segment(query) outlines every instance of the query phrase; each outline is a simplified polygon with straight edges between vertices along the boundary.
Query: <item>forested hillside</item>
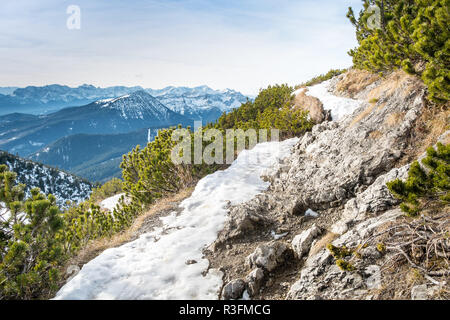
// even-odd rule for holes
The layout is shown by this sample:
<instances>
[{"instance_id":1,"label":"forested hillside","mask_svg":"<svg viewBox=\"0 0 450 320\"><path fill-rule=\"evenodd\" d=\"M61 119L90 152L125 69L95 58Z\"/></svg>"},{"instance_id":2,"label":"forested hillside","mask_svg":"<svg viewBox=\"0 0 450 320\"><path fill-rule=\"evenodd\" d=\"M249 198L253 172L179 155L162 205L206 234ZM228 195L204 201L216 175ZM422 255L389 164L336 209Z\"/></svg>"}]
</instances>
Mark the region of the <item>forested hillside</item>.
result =
<instances>
[{"instance_id":1,"label":"forested hillside","mask_svg":"<svg viewBox=\"0 0 450 320\"><path fill-rule=\"evenodd\" d=\"M149 138L153 140L152 133L156 135L158 129L142 129L142 130L119 134L77 134L64 137L48 145L30 156L29 158L33 160L66 170L94 182L105 182L113 177L119 178L122 176L120 166L122 155L128 153L133 146L140 145L146 145Z\"/></svg>"},{"instance_id":2,"label":"forested hillside","mask_svg":"<svg viewBox=\"0 0 450 320\"><path fill-rule=\"evenodd\" d=\"M77 203L81 202L88 198L92 189L92 184L86 180L69 173L44 165L40 163L24 159L0 150L0 164L6 165L9 170L17 174L17 183L24 184L26 195L29 196L31 189L38 188L46 194L53 194L56 198L56 203L60 206L65 206L67 201Z\"/></svg>"}]
</instances>

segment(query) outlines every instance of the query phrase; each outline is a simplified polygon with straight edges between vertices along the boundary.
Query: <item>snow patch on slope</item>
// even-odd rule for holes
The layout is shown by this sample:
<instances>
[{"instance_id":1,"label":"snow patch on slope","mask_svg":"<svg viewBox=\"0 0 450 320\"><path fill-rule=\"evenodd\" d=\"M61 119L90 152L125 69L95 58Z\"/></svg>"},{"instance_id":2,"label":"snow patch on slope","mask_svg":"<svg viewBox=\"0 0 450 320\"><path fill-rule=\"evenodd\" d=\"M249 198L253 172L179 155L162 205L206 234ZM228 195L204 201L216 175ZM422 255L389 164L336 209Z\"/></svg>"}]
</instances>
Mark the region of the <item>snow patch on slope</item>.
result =
<instances>
[{"instance_id":1,"label":"snow patch on slope","mask_svg":"<svg viewBox=\"0 0 450 320\"><path fill-rule=\"evenodd\" d=\"M122 194L118 194L103 200L100 204L101 207L108 210L108 211L113 212L115 208L116 208L122 196L124 196L124 193L120 193Z\"/></svg>"},{"instance_id":2,"label":"snow patch on slope","mask_svg":"<svg viewBox=\"0 0 450 320\"><path fill-rule=\"evenodd\" d=\"M181 213L174 212L169 216L162 218L163 226L143 235L139 239L119 247L106 250L99 256L85 265L80 272L59 291L54 299L217 299L222 283L222 273L216 270L211 270L203 275L208 269L209 261L203 258L202 250L215 241L227 218L229 202L234 205L247 201L268 188L269 184L261 179L261 175L273 172L272 168L283 158L287 157L291 152L291 148L298 142L298 137L282 142L269 142L259 144L251 150L244 150L230 167L223 171L218 171L200 180L191 196L180 204ZM187 260L194 260L198 263L186 265Z\"/></svg>"},{"instance_id":3,"label":"snow patch on slope","mask_svg":"<svg viewBox=\"0 0 450 320\"><path fill-rule=\"evenodd\" d=\"M361 107L363 102L358 100L336 96L329 89L330 84L332 80L328 80L321 83L307 88L306 95L312 96L318 98L323 104L324 110L331 110L331 115L333 120L335 121L339 120L345 116L353 113L357 108ZM304 87L294 92L295 95L304 89Z\"/></svg>"}]
</instances>

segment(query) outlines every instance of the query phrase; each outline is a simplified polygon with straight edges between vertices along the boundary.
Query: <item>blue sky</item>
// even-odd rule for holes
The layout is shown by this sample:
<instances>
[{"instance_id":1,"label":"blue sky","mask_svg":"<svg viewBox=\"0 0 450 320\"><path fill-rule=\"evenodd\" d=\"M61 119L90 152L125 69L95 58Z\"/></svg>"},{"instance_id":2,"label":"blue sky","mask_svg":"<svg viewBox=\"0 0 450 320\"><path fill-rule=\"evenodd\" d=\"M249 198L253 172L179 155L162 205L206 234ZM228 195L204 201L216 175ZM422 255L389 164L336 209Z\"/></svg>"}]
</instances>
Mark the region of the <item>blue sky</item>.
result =
<instances>
[{"instance_id":1,"label":"blue sky","mask_svg":"<svg viewBox=\"0 0 450 320\"><path fill-rule=\"evenodd\" d=\"M169 85L182 86L195 86L205 84L216 89L232 88L248 94L256 94L258 90L270 84L283 83L294 85L333 68L347 67L351 65L351 59L346 52L356 45L354 30L346 18L347 7L360 8L361 0L215 0L130 0L126 1L110 0L0 0L0 86L45 85L55 83L77 86L86 82L97 86L126 85L140 85L144 87L161 88ZM81 30L69 30L66 26L67 15L66 10L69 5L78 5L81 10Z\"/></svg>"}]
</instances>

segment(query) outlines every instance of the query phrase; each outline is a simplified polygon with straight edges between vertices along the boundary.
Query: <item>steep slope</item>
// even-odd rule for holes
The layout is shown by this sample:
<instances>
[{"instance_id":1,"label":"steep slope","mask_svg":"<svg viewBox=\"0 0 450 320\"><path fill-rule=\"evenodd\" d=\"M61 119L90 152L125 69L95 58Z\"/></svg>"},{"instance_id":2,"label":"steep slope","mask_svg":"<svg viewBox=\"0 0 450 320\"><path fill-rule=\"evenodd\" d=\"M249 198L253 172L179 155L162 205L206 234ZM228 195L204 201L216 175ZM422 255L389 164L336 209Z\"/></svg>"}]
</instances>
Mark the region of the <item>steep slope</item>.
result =
<instances>
[{"instance_id":1,"label":"steep slope","mask_svg":"<svg viewBox=\"0 0 450 320\"><path fill-rule=\"evenodd\" d=\"M66 170L89 180L103 182L114 177L121 177L121 170L119 167L123 154L130 152L136 145L146 146L149 136L148 129L143 129L138 131L122 134L99 135L80 134L72 135L61 138L28 157L33 160Z\"/></svg>"},{"instance_id":2,"label":"steep slope","mask_svg":"<svg viewBox=\"0 0 450 320\"><path fill-rule=\"evenodd\" d=\"M137 91L132 94L113 99L100 100L85 106L68 108L45 116L34 116L19 114L8 115L0 117L0 147L10 152L26 156L37 151L46 145L66 136L83 133L88 134L105 134L126 133L145 128L161 128L179 124L188 125L192 124L192 120L168 109L155 98L144 91Z\"/></svg>"},{"instance_id":3,"label":"steep slope","mask_svg":"<svg viewBox=\"0 0 450 320\"><path fill-rule=\"evenodd\" d=\"M213 268L223 268L225 281L224 294L242 297L243 290L234 293L235 283L241 283L240 288L251 288L250 296L256 299L371 299L379 294L383 284L388 285L392 280L384 274L381 267L392 258L392 254L384 256L371 242L371 247L364 247L373 235L389 228L389 224L397 220L402 214L396 207L398 201L387 191L386 182L397 178L405 179L409 165L400 167L399 162L408 149L408 142L414 134L415 124L426 106L424 99L426 91L421 81L413 77L397 73L361 88L355 96L362 104L350 115L344 116L340 120L316 125L311 132L302 137L294 148L294 152L280 164L277 174L270 178L271 185L268 191L243 204L230 208L230 215L212 250L206 253ZM354 255L353 261L355 272L342 271L335 263L335 259L325 247L329 242L338 247L361 248L360 255ZM328 92L316 98L326 100L330 93L340 94L337 89L346 75L342 75L325 84ZM342 99L344 109L347 105L347 99Z\"/></svg>"},{"instance_id":4,"label":"steep slope","mask_svg":"<svg viewBox=\"0 0 450 320\"><path fill-rule=\"evenodd\" d=\"M0 164L4 164L8 166L10 170L17 173L17 182L26 185L28 193L34 187L40 188L43 193L48 194L56 195L59 206L64 206L67 200L76 203L86 200L89 196L93 186L87 181L76 176L42 164L20 158L0 150Z\"/></svg>"}]
</instances>

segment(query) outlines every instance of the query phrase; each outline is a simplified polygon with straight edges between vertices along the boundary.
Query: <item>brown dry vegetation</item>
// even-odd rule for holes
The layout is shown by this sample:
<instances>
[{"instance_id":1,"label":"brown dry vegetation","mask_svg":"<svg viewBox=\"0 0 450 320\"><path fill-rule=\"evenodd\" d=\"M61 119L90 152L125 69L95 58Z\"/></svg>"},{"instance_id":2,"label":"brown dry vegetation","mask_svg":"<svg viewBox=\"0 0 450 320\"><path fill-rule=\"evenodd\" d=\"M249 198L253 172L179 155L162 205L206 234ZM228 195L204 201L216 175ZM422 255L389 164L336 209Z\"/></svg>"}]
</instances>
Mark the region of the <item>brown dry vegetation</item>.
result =
<instances>
[{"instance_id":1,"label":"brown dry vegetation","mask_svg":"<svg viewBox=\"0 0 450 320\"><path fill-rule=\"evenodd\" d=\"M370 132L369 136L370 138L375 140L381 137L384 134L381 131L377 130Z\"/></svg>"},{"instance_id":2,"label":"brown dry vegetation","mask_svg":"<svg viewBox=\"0 0 450 320\"><path fill-rule=\"evenodd\" d=\"M376 103L371 103L366 109L355 117L350 124L349 127L352 127L358 123L370 114L372 113L376 106Z\"/></svg>"},{"instance_id":3,"label":"brown dry vegetation","mask_svg":"<svg viewBox=\"0 0 450 320\"><path fill-rule=\"evenodd\" d=\"M394 222L382 226L377 232L380 236L373 239L372 246L376 243L383 243L387 251L387 258L382 267L382 288L377 293L377 299L410 299L412 286L424 284L437 287L430 298L437 299L450 299L449 247L447 238L450 231L450 220L449 211L450 207L435 202L429 204L428 208L422 213L420 218L413 218L403 217Z\"/></svg>"},{"instance_id":4,"label":"brown dry vegetation","mask_svg":"<svg viewBox=\"0 0 450 320\"><path fill-rule=\"evenodd\" d=\"M441 107L437 107L431 104L426 107L416 122L415 127L412 131L409 138L408 145L409 146L399 163L399 165L404 165L413 161L422 155L429 146L436 144L438 139L445 131L450 129L450 116L449 103ZM445 143L446 144L450 143L450 135L447 135Z\"/></svg>"},{"instance_id":5,"label":"brown dry vegetation","mask_svg":"<svg viewBox=\"0 0 450 320\"><path fill-rule=\"evenodd\" d=\"M387 97L392 95L397 92L400 87L404 88L401 92L402 97L405 98L413 91L421 90L425 87L422 81L418 78L414 76L408 74L401 70L393 72L381 81L379 85L368 93L367 99L369 100L377 99L383 95Z\"/></svg>"},{"instance_id":6,"label":"brown dry vegetation","mask_svg":"<svg viewBox=\"0 0 450 320\"><path fill-rule=\"evenodd\" d=\"M340 235L330 232L326 232L319 240L315 242L311 248L309 253L309 257L313 256L326 247L327 245L328 244L334 241Z\"/></svg>"},{"instance_id":7,"label":"brown dry vegetation","mask_svg":"<svg viewBox=\"0 0 450 320\"><path fill-rule=\"evenodd\" d=\"M336 88L337 92L345 92L351 97L365 89L368 86L374 83L375 81L380 80L380 77L377 75L364 70L351 69L344 75L342 79L338 84Z\"/></svg>"},{"instance_id":8,"label":"brown dry vegetation","mask_svg":"<svg viewBox=\"0 0 450 320\"><path fill-rule=\"evenodd\" d=\"M393 113L392 113L387 116L384 122L385 125L389 127L392 127L396 125L402 121L404 119L405 113L397 112Z\"/></svg>"}]
</instances>

